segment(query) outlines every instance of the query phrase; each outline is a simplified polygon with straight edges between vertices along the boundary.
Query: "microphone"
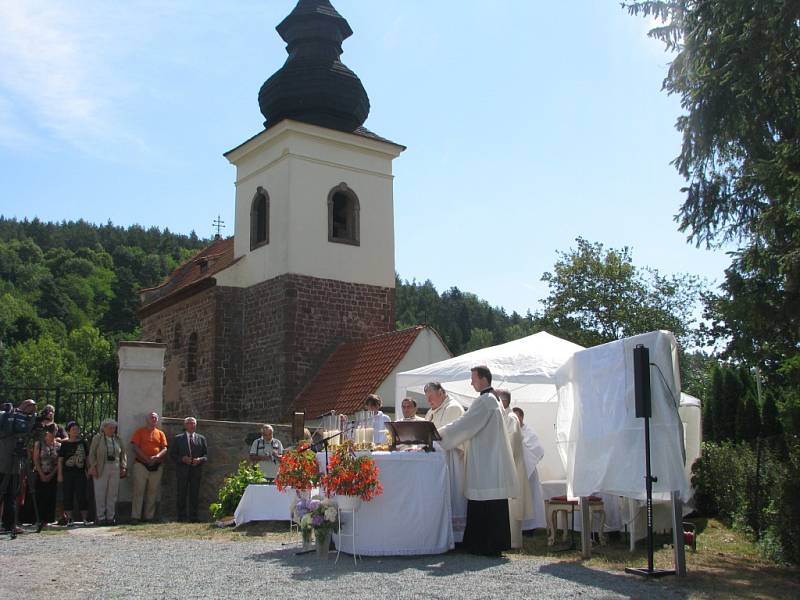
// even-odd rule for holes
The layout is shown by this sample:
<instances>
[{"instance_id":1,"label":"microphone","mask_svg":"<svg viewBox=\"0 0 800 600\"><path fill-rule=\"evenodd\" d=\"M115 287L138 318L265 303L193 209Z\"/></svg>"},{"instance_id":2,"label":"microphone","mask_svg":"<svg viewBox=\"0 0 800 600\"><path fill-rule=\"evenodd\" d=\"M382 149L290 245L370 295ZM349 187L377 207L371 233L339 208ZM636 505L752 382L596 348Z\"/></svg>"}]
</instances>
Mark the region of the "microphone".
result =
<instances>
[{"instance_id":1,"label":"microphone","mask_svg":"<svg viewBox=\"0 0 800 600\"><path fill-rule=\"evenodd\" d=\"M323 413L317 417L315 417L315 420L324 418L324 417L336 414L336 412L335 410L331 410Z\"/></svg>"}]
</instances>

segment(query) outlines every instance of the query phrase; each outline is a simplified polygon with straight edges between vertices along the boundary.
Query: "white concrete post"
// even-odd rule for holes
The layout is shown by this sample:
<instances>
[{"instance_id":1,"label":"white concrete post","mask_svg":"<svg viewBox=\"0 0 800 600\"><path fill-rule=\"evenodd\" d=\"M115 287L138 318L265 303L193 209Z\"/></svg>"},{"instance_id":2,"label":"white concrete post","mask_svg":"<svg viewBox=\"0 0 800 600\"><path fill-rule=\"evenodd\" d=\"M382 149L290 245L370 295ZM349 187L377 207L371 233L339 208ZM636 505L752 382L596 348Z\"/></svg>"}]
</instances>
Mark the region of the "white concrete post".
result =
<instances>
[{"instance_id":1,"label":"white concrete post","mask_svg":"<svg viewBox=\"0 0 800 600\"><path fill-rule=\"evenodd\" d=\"M130 471L134 459L129 442L135 430L144 425L146 416L155 410L161 417L163 409L163 388L165 344L161 343L123 341L119 343L118 404L119 435L128 453L128 465ZM120 502L130 502L132 495L131 477L121 481L119 497Z\"/></svg>"}]
</instances>

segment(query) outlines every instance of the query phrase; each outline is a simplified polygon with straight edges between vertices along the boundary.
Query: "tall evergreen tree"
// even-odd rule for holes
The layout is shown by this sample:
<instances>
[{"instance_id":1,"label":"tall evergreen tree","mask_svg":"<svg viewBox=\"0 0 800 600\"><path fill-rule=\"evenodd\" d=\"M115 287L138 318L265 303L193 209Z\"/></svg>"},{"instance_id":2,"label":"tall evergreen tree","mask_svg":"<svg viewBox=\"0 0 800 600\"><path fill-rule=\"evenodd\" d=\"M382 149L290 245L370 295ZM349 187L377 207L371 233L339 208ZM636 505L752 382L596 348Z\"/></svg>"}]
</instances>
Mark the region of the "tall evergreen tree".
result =
<instances>
[{"instance_id":1,"label":"tall evergreen tree","mask_svg":"<svg viewBox=\"0 0 800 600\"><path fill-rule=\"evenodd\" d=\"M722 381L722 371L718 363L712 367L710 390L703 404L703 439L710 442L717 440L717 429L715 417L719 410L718 406L722 401L723 392Z\"/></svg>"},{"instance_id":2,"label":"tall evergreen tree","mask_svg":"<svg viewBox=\"0 0 800 600\"><path fill-rule=\"evenodd\" d=\"M715 437L717 441L736 441L736 416L742 401L742 394L741 381L736 370L725 366L722 373L722 393L720 399L715 405L716 411L714 415Z\"/></svg>"},{"instance_id":3,"label":"tall evergreen tree","mask_svg":"<svg viewBox=\"0 0 800 600\"><path fill-rule=\"evenodd\" d=\"M761 431L761 417L755 394L751 391L747 391L736 415L736 437L737 441L753 442L759 435Z\"/></svg>"}]
</instances>

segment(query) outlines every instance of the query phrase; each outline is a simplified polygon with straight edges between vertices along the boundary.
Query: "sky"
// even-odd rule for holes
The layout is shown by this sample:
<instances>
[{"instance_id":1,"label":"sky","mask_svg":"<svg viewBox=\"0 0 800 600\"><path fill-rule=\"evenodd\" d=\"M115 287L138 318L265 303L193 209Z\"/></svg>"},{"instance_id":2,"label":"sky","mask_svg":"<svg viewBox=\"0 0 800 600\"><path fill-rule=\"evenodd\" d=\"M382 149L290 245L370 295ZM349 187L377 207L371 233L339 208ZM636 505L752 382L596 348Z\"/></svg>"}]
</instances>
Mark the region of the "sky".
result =
<instances>
[{"instance_id":1,"label":"sky","mask_svg":"<svg viewBox=\"0 0 800 600\"><path fill-rule=\"evenodd\" d=\"M565 2L518 0L332 0L355 33L343 45L342 61L360 76L371 101L367 128L408 148L394 163L396 270L404 280L431 280L441 292L455 285L511 312L536 311L549 290L540 277L581 237L614 248L631 247L635 266L657 268L662 274L691 273L717 284L730 260L724 250L695 249L673 220L682 202L684 182L670 163L680 150L680 136L673 126L681 111L678 99L660 90L671 56L645 34L654 23L627 14L616 0L576 0ZM264 128L256 97L261 85L286 59L285 45L273 28L294 8L295 0L188 1L0 0L0 214L6 217L154 226L210 238L217 214L228 224L223 234L233 235L235 169L222 155Z\"/></svg>"}]
</instances>

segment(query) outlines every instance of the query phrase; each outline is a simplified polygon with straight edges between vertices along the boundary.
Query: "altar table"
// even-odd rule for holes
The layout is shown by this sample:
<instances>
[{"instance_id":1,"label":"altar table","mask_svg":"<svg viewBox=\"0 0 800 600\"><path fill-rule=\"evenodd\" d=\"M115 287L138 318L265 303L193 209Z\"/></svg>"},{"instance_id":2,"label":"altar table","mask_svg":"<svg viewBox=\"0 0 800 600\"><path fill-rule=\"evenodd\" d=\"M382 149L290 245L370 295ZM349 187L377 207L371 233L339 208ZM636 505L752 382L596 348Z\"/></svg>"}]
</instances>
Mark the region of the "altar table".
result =
<instances>
[{"instance_id":1,"label":"altar table","mask_svg":"<svg viewBox=\"0 0 800 600\"><path fill-rule=\"evenodd\" d=\"M373 452L371 456L379 469L379 479L383 487L383 494L367 502L362 502L356 513L357 524L355 540L355 549L359 555L376 556L442 554L454 548L449 477L445 452ZM353 553L353 538L343 536L352 534L352 522L347 514L348 519L342 523L342 551ZM325 456L320 452L318 460L324 467ZM338 545L337 535L333 538Z\"/></svg>"}]
</instances>

